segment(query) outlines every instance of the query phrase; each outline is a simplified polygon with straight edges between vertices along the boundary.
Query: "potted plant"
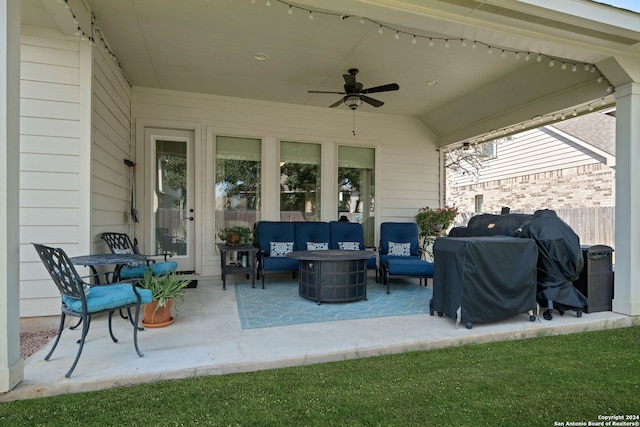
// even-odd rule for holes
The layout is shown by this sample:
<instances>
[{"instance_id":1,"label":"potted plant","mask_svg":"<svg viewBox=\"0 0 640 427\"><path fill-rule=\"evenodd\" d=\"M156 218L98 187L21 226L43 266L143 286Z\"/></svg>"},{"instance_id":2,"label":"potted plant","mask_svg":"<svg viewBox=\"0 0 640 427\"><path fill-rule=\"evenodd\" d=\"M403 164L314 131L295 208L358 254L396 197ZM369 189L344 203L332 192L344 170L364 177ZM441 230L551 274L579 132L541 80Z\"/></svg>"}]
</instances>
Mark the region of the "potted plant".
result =
<instances>
[{"instance_id":1,"label":"potted plant","mask_svg":"<svg viewBox=\"0 0 640 427\"><path fill-rule=\"evenodd\" d=\"M144 306L142 325L146 327L155 328L167 326L173 322L173 318L171 314L174 301L179 304L184 301L185 290L183 289L192 281L189 277L172 272L162 277L154 276L151 270L146 270L144 278L140 283L141 288L152 290L152 302Z\"/></svg>"},{"instance_id":2,"label":"potted plant","mask_svg":"<svg viewBox=\"0 0 640 427\"><path fill-rule=\"evenodd\" d=\"M218 237L221 241L225 242L229 245L236 245L249 244L253 243L253 234L252 230L248 227L244 226L235 226L233 227L225 228L218 233Z\"/></svg>"},{"instance_id":3,"label":"potted plant","mask_svg":"<svg viewBox=\"0 0 640 427\"><path fill-rule=\"evenodd\" d=\"M423 253L429 254L433 259L432 254L429 250L430 245L434 242L436 237L440 236L443 232L447 230L454 220L458 213L458 208L445 206L446 207L433 209L428 207L420 208L418 213L416 216L416 222L419 228L419 236L422 242L422 247Z\"/></svg>"}]
</instances>

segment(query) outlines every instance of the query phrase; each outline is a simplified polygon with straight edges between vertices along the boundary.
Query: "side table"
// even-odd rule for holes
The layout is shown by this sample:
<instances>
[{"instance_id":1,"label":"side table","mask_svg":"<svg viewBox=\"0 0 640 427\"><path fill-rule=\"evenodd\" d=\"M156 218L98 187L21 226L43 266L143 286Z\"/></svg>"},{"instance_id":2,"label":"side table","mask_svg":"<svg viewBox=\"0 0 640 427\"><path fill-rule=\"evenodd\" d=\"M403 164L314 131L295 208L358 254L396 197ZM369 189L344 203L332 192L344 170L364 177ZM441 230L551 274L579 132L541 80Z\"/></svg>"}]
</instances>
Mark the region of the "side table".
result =
<instances>
[{"instance_id":1,"label":"side table","mask_svg":"<svg viewBox=\"0 0 640 427\"><path fill-rule=\"evenodd\" d=\"M230 245L222 243L216 243L221 255L221 272L223 283L223 290L226 290L226 279L228 274L245 274L250 275L253 289L255 288L256 266L256 254L259 249L249 244L239 245ZM236 258L242 259L242 255L246 253L246 261L241 261L237 264L230 263L227 259L227 254L234 252L241 256Z\"/></svg>"}]
</instances>

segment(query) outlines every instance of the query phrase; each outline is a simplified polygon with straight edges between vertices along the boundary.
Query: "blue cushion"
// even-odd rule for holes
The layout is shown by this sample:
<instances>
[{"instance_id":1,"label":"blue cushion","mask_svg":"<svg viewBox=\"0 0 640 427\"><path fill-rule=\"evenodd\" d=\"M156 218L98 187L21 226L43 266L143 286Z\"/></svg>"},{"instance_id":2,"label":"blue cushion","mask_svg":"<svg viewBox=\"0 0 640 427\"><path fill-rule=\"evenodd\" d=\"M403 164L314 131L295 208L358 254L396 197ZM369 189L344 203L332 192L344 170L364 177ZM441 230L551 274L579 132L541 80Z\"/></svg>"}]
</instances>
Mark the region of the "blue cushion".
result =
<instances>
[{"instance_id":1,"label":"blue cushion","mask_svg":"<svg viewBox=\"0 0 640 427\"><path fill-rule=\"evenodd\" d=\"M330 227L328 222L294 222L295 238L295 250L308 250L307 245L308 242L319 243L327 243L327 249L330 241Z\"/></svg>"},{"instance_id":2,"label":"blue cushion","mask_svg":"<svg viewBox=\"0 0 640 427\"><path fill-rule=\"evenodd\" d=\"M112 308L116 308L137 302L137 298L131 284L113 284L115 285L92 286L90 294L86 297L88 313L93 313ZM62 296L62 301L69 309L82 314L82 301L78 299ZM152 291L138 288L137 290L141 297L141 304L146 304L151 302L152 298Z\"/></svg>"},{"instance_id":3,"label":"blue cushion","mask_svg":"<svg viewBox=\"0 0 640 427\"><path fill-rule=\"evenodd\" d=\"M383 222L380 227L380 255L386 255L389 250L389 242L410 242L410 256L419 256L419 231L416 223L408 222Z\"/></svg>"},{"instance_id":4,"label":"blue cushion","mask_svg":"<svg viewBox=\"0 0 640 427\"><path fill-rule=\"evenodd\" d=\"M264 271L298 271L299 261L295 259L286 257L264 257L262 262Z\"/></svg>"},{"instance_id":5,"label":"blue cushion","mask_svg":"<svg viewBox=\"0 0 640 427\"><path fill-rule=\"evenodd\" d=\"M168 274L176 270L178 266L177 262L173 261L167 261L165 262L153 263L148 266L145 264L140 264L136 266L130 267L123 267L120 273L120 278L126 280L136 278L140 278L144 277L144 272L150 267L152 268L152 272L154 276L163 276Z\"/></svg>"},{"instance_id":6,"label":"blue cushion","mask_svg":"<svg viewBox=\"0 0 640 427\"><path fill-rule=\"evenodd\" d=\"M433 263L419 259L407 259L406 257L403 259L391 258L386 261L387 271L392 275L424 276L433 277L434 267Z\"/></svg>"},{"instance_id":7,"label":"blue cushion","mask_svg":"<svg viewBox=\"0 0 640 427\"><path fill-rule=\"evenodd\" d=\"M261 221L256 224L256 241L259 248L266 257L270 256L270 242L295 242L294 224L290 222L270 221Z\"/></svg>"},{"instance_id":8,"label":"blue cushion","mask_svg":"<svg viewBox=\"0 0 640 427\"><path fill-rule=\"evenodd\" d=\"M364 238L364 232L363 225L359 223L346 222L342 221L332 221L329 223L331 236L330 249L339 249L339 242L359 242L360 246L359 249L365 249Z\"/></svg>"}]
</instances>

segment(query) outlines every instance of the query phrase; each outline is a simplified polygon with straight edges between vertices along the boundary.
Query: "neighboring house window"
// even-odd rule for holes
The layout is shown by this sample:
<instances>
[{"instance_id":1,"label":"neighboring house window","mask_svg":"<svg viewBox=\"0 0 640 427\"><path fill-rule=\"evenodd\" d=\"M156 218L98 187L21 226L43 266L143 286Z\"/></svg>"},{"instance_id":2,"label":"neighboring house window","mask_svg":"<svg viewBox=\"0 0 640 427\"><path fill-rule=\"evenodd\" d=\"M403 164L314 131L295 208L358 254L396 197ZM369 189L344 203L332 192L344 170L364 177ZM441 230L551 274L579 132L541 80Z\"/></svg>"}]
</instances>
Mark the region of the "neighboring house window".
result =
<instances>
[{"instance_id":1,"label":"neighboring house window","mask_svg":"<svg viewBox=\"0 0 640 427\"><path fill-rule=\"evenodd\" d=\"M259 139L218 136L216 142L215 217L215 223L219 233L221 229L237 226L246 226L252 229L256 222L260 220L261 196L261 140Z\"/></svg>"},{"instance_id":2,"label":"neighboring house window","mask_svg":"<svg viewBox=\"0 0 640 427\"><path fill-rule=\"evenodd\" d=\"M293 142L289 141L281 141L280 150L280 220L285 221L321 221L320 215L321 167L321 144Z\"/></svg>"},{"instance_id":3,"label":"neighboring house window","mask_svg":"<svg viewBox=\"0 0 640 427\"><path fill-rule=\"evenodd\" d=\"M483 204L483 195L476 195L475 198L475 211L476 213L480 213L482 212Z\"/></svg>"},{"instance_id":4,"label":"neighboring house window","mask_svg":"<svg viewBox=\"0 0 640 427\"><path fill-rule=\"evenodd\" d=\"M375 217L374 211L375 189L374 171L375 167L375 148L338 146L338 218L345 216L352 222L362 223L364 228L365 243L366 247L374 247Z\"/></svg>"},{"instance_id":5,"label":"neighboring house window","mask_svg":"<svg viewBox=\"0 0 640 427\"><path fill-rule=\"evenodd\" d=\"M488 159L495 158L497 155L497 141L493 140L482 144L482 151L481 155L483 159Z\"/></svg>"}]
</instances>

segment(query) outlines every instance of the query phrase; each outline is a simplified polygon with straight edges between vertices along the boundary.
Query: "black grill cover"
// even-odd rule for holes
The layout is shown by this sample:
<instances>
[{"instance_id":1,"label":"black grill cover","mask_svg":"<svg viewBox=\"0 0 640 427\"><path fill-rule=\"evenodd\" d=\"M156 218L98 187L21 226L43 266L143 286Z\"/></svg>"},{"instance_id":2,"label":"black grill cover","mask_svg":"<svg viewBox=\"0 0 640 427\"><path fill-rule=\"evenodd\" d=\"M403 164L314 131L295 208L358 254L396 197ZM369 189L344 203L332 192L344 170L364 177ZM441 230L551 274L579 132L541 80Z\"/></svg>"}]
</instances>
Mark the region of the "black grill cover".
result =
<instances>
[{"instance_id":1,"label":"black grill cover","mask_svg":"<svg viewBox=\"0 0 640 427\"><path fill-rule=\"evenodd\" d=\"M552 301L554 305L561 304L567 307L580 309L588 304L588 299L573 286L573 281L577 280L584 264L579 238L569 225L559 218L553 210L539 210L512 235L516 237L533 238L538 246L537 279L537 301L544 306L548 306L548 301Z\"/></svg>"},{"instance_id":2,"label":"black grill cover","mask_svg":"<svg viewBox=\"0 0 640 427\"><path fill-rule=\"evenodd\" d=\"M435 257L432 308L454 319L460 309L459 321L467 323L500 321L536 308L536 263L537 249L534 240L502 236L490 237L444 237L436 239L434 246Z\"/></svg>"}]
</instances>

